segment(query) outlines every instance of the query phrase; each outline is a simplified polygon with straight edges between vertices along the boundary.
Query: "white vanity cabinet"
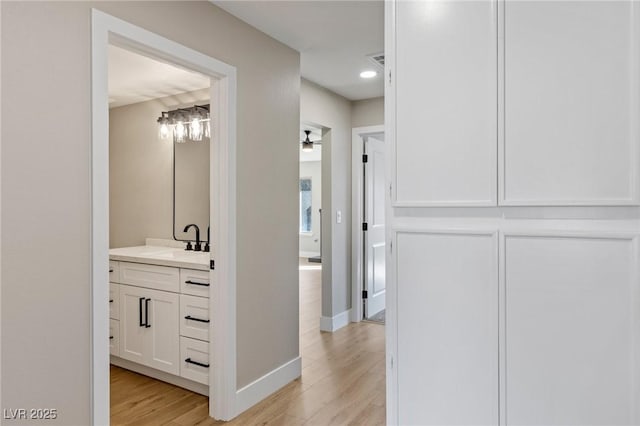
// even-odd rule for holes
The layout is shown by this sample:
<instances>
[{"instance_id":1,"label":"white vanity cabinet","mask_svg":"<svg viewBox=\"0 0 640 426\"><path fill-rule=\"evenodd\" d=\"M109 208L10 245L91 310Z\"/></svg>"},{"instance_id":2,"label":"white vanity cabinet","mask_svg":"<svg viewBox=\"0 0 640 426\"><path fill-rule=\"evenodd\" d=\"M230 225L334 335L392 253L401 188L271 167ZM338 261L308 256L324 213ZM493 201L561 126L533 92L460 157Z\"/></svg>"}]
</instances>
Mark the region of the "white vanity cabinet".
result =
<instances>
[{"instance_id":1,"label":"white vanity cabinet","mask_svg":"<svg viewBox=\"0 0 640 426\"><path fill-rule=\"evenodd\" d=\"M209 293L210 284L209 271L160 265L149 263L141 263L138 259L134 261L110 261L110 340L111 354L117 357L111 360L117 365L121 365L120 359L135 363L123 365L135 371L137 364L179 377L173 379L161 373L155 376L147 369L138 371L185 387L185 380L207 385L209 380L209 330L210 326Z\"/></svg>"}]
</instances>

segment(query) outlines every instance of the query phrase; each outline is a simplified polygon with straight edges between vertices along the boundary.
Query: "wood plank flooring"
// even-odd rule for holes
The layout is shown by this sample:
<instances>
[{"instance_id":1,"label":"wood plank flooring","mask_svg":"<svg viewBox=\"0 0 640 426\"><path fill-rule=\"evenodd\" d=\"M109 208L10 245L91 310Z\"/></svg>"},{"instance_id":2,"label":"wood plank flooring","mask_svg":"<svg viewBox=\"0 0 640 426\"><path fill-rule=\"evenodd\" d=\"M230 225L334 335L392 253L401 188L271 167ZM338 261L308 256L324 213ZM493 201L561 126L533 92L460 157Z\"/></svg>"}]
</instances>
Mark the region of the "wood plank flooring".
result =
<instances>
[{"instance_id":1,"label":"wood plank flooring","mask_svg":"<svg viewBox=\"0 0 640 426\"><path fill-rule=\"evenodd\" d=\"M216 421L208 417L208 399L193 392L116 367L111 366L111 425L166 425L170 426L219 425L383 425L385 421L385 392L384 325L364 322L351 324L333 333L319 332L319 323L321 300L321 272L316 265L300 261L300 348L302 359L302 377L286 386L229 423Z\"/></svg>"}]
</instances>

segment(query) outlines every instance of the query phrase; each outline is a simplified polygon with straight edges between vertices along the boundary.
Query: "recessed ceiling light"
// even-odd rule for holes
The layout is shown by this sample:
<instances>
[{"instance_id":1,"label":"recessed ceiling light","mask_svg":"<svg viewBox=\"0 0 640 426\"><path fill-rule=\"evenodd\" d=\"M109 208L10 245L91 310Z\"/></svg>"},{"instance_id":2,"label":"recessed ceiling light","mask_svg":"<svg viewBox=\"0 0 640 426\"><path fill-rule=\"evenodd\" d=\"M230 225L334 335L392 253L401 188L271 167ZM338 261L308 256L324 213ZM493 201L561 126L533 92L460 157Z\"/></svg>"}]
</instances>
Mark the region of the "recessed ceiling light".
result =
<instances>
[{"instance_id":1,"label":"recessed ceiling light","mask_svg":"<svg viewBox=\"0 0 640 426\"><path fill-rule=\"evenodd\" d=\"M367 70L360 73L360 77L366 79L372 78L376 76L377 74L377 72L372 70Z\"/></svg>"}]
</instances>

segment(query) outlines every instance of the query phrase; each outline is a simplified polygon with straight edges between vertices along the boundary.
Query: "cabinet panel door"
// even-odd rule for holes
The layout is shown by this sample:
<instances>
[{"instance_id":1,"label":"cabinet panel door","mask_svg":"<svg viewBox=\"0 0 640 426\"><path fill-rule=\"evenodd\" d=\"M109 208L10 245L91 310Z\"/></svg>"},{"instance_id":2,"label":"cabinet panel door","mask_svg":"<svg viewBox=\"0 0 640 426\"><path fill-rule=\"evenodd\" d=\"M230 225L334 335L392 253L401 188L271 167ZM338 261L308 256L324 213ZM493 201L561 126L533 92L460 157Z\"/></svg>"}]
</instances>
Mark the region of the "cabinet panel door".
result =
<instances>
[{"instance_id":1,"label":"cabinet panel door","mask_svg":"<svg viewBox=\"0 0 640 426\"><path fill-rule=\"evenodd\" d=\"M404 347L397 354L398 405L399 425L497 425L499 401L498 364L498 285L497 236L491 235L408 233L397 233L397 306L397 340Z\"/></svg>"},{"instance_id":2,"label":"cabinet panel door","mask_svg":"<svg viewBox=\"0 0 640 426\"><path fill-rule=\"evenodd\" d=\"M396 6L395 75L394 79L396 103L395 120L395 205L429 206L434 205L495 205L497 200L497 11L495 1L480 0L466 2L444 1L397 1Z\"/></svg>"},{"instance_id":3,"label":"cabinet panel door","mask_svg":"<svg viewBox=\"0 0 640 426\"><path fill-rule=\"evenodd\" d=\"M505 115L504 166L504 204L519 205L603 205L630 204L638 201L638 90L640 43L638 32L638 3L629 1L505 1Z\"/></svg>"},{"instance_id":4,"label":"cabinet panel door","mask_svg":"<svg viewBox=\"0 0 640 426\"><path fill-rule=\"evenodd\" d=\"M145 364L146 331L145 327L140 325L140 320L141 310L144 315L144 300L147 296L148 290L136 287L125 285L120 285L119 291L120 297L120 357L136 362Z\"/></svg>"},{"instance_id":5,"label":"cabinet panel door","mask_svg":"<svg viewBox=\"0 0 640 426\"><path fill-rule=\"evenodd\" d=\"M148 334L148 352L146 360L146 365L172 374L179 375L179 295L167 292L154 290L146 290L147 297L151 300L147 303L149 320L147 330Z\"/></svg>"},{"instance_id":6,"label":"cabinet panel door","mask_svg":"<svg viewBox=\"0 0 640 426\"><path fill-rule=\"evenodd\" d=\"M635 239L507 236L505 241L506 265L506 419L508 425L624 425L637 424L640 405L639 381L640 367L638 347L640 308L640 286L637 275L637 249Z\"/></svg>"}]
</instances>

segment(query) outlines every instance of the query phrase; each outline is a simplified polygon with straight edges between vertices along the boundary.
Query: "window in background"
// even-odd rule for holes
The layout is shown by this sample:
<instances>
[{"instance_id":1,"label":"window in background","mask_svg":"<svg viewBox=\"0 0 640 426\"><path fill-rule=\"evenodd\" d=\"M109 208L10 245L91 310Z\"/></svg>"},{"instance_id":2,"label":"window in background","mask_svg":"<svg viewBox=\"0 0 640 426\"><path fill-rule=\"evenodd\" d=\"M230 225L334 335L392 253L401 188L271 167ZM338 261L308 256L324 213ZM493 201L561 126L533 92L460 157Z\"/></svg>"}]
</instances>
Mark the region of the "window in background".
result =
<instances>
[{"instance_id":1,"label":"window in background","mask_svg":"<svg viewBox=\"0 0 640 426\"><path fill-rule=\"evenodd\" d=\"M308 233L312 232L312 185L311 178L300 178L300 233Z\"/></svg>"}]
</instances>

